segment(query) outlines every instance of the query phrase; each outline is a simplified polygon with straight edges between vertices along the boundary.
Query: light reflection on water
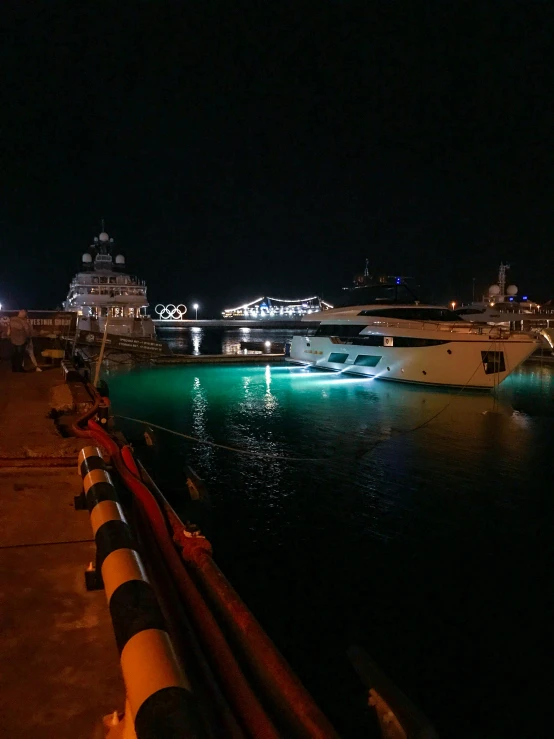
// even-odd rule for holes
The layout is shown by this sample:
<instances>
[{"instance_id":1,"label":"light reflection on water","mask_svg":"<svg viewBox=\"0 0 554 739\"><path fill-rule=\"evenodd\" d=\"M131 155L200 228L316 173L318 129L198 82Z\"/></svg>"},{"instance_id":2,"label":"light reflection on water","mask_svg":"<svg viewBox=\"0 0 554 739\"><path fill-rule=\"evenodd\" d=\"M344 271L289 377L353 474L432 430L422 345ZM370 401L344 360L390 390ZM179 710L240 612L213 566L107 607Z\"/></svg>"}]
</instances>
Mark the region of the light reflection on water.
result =
<instances>
[{"instance_id":1,"label":"light reflection on water","mask_svg":"<svg viewBox=\"0 0 554 739\"><path fill-rule=\"evenodd\" d=\"M183 464L190 463L207 481L213 505L213 541L217 560L340 729L341 736L359 736L363 701L352 706L359 687L346 662L345 651L351 642L361 643L407 692L414 695L446 736L469 736L477 723L486 736L511 736L531 704L534 716L541 716L535 700L542 687L531 679L519 717L512 704L512 675L537 675L544 652L541 628L547 629L544 583L550 581L549 555L554 523L550 468L552 434L554 430L553 368L528 364L503 383L497 396L420 387L314 371L292 366L205 366L141 369L109 378L115 411L145 419L208 440L270 455L323 459L325 463L295 462L239 455L157 434L160 445L151 461L164 488L178 506ZM470 685L473 704L459 687L461 678ZM136 437L137 427L125 426L125 430Z\"/></svg>"},{"instance_id":2,"label":"light reflection on water","mask_svg":"<svg viewBox=\"0 0 554 739\"><path fill-rule=\"evenodd\" d=\"M259 345L260 350L264 350L264 345L266 341L283 344L294 335L300 335L304 331L297 329L243 328L232 329L197 327L183 329L159 332L159 338L167 342L174 352L189 354L217 354L238 353L241 349L241 341L253 342Z\"/></svg>"}]
</instances>

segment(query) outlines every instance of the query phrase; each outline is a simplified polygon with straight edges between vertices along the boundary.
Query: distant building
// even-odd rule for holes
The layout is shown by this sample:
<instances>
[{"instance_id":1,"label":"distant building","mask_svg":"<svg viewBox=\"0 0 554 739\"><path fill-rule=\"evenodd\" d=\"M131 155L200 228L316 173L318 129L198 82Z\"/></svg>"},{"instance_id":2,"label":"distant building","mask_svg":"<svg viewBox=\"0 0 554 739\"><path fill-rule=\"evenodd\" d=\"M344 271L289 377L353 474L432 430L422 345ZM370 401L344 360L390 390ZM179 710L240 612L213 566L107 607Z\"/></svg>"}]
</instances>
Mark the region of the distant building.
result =
<instances>
[{"instance_id":1,"label":"distant building","mask_svg":"<svg viewBox=\"0 0 554 739\"><path fill-rule=\"evenodd\" d=\"M223 318L250 318L257 319L264 318L268 319L291 318L298 318L304 315L313 313L333 308L331 304L316 296L308 298L296 299L282 299L266 297L262 297L240 306L224 310L222 313Z\"/></svg>"}]
</instances>

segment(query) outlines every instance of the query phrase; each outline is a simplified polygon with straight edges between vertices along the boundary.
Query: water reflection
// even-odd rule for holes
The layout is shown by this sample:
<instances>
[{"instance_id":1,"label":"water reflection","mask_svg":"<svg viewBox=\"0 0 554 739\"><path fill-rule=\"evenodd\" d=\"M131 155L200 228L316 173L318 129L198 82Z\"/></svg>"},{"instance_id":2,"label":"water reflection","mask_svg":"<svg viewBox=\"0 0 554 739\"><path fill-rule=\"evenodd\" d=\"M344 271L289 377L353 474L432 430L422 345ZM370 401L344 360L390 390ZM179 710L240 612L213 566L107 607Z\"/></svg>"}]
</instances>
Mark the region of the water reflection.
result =
<instances>
[{"instance_id":1,"label":"water reflection","mask_svg":"<svg viewBox=\"0 0 554 739\"><path fill-rule=\"evenodd\" d=\"M270 413L274 412L278 406L278 401L275 395L272 394L271 389L271 377L272 379L271 369L270 365L267 364L265 372L266 390L264 400L264 406L267 412Z\"/></svg>"},{"instance_id":2,"label":"water reflection","mask_svg":"<svg viewBox=\"0 0 554 739\"><path fill-rule=\"evenodd\" d=\"M193 381L191 395L192 425L192 435L203 440L208 440L207 424L209 408L209 404L206 392L201 383L200 377L196 376ZM196 447L198 456L203 464L208 465L213 461L213 447L202 444L197 444Z\"/></svg>"},{"instance_id":3,"label":"water reflection","mask_svg":"<svg viewBox=\"0 0 554 739\"><path fill-rule=\"evenodd\" d=\"M191 330L191 337L192 351L193 355L200 355L200 350L202 343L203 333L203 329L198 327L192 327Z\"/></svg>"},{"instance_id":4,"label":"water reflection","mask_svg":"<svg viewBox=\"0 0 554 739\"><path fill-rule=\"evenodd\" d=\"M188 354L206 354L239 353L241 349L241 341L253 342L259 345L260 350L264 350L266 342L283 345L294 335L299 335L304 332L299 329L243 328L232 329L197 327L189 328L163 329L158 332L158 337L167 342L173 352Z\"/></svg>"}]
</instances>

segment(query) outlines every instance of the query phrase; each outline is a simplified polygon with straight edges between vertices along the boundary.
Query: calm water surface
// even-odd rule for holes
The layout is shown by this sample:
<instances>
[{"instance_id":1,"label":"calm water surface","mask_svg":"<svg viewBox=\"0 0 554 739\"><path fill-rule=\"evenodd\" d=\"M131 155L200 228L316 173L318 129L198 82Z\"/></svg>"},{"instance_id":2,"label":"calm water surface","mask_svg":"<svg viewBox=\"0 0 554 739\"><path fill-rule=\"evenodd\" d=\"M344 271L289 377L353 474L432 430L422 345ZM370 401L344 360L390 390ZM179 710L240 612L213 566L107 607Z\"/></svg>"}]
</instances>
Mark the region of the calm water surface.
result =
<instances>
[{"instance_id":1,"label":"calm water surface","mask_svg":"<svg viewBox=\"0 0 554 739\"><path fill-rule=\"evenodd\" d=\"M184 441L158 431L150 462L158 481L177 508L183 503L183 465L190 464L207 481L212 501L211 537L218 562L344 737L370 736L364 689L351 669L345 653L350 644L360 644L433 721L442 737L551 737L549 711L554 675L549 641L552 628L552 545L554 514L551 479L554 423L554 371L535 364L524 367L503 384L496 398L486 393L458 393L281 366L189 366L133 370L108 376L115 413L143 419L208 440L276 457L261 459ZM121 422L128 436L138 438L142 427Z\"/></svg>"}]
</instances>

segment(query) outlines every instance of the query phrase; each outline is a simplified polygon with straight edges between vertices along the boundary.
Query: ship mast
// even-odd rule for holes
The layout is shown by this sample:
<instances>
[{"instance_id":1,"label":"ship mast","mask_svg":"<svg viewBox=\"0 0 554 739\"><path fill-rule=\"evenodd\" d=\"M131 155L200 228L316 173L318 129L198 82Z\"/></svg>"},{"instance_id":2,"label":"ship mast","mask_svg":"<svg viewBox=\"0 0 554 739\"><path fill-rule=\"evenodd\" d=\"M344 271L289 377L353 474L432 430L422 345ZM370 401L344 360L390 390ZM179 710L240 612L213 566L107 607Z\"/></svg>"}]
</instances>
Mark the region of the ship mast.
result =
<instances>
[{"instance_id":1,"label":"ship mast","mask_svg":"<svg viewBox=\"0 0 554 739\"><path fill-rule=\"evenodd\" d=\"M504 300L505 293L506 279L506 271L510 268L510 264L505 264L501 262L499 270L498 282L500 289L500 295L502 300Z\"/></svg>"}]
</instances>

